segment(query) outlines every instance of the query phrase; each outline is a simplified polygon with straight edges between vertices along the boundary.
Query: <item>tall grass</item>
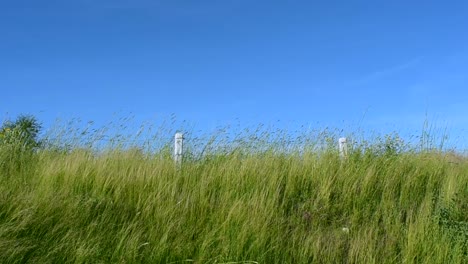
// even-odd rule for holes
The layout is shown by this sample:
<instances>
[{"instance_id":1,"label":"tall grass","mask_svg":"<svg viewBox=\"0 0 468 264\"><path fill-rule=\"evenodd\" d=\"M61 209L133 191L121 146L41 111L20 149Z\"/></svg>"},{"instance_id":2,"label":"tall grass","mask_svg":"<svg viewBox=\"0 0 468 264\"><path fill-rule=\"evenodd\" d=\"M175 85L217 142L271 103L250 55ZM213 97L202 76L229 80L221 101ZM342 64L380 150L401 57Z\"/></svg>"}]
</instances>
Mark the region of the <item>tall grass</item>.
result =
<instances>
[{"instance_id":1,"label":"tall grass","mask_svg":"<svg viewBox=\"0 0 468 264\"><path fill-rule=\"evenodd\" d=\"M188 146L193 150L180 169L174 165L168 144L155 151L147 151L116 144L98 151L89 144L65 144L36 151L14 151L0 146L0 259L2 263L298 263L468 263L468 161L463 157L439 151L415 151L400 144L395 138L355 146L346 160L341 160L331 133L326 133L322 142L300 138L312 147L294 148L281 136L270 135L272 139L258 144L258 130L221 142L209 139L204 147Z\"/></svg>"}]
</instances>

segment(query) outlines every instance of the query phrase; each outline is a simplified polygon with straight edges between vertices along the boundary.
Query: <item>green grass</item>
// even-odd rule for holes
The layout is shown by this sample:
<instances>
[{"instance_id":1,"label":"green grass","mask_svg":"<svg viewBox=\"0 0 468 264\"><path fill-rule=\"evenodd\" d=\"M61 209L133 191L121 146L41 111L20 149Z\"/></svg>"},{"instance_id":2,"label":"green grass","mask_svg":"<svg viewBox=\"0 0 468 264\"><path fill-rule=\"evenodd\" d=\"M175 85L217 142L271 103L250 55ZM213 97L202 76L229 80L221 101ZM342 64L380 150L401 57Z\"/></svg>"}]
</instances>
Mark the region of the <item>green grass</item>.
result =
<instances>
[{"instance_id":1,"label":"green grass","mask_svg":"<svg viewBox=\"0 0 468 264\"><path fill-rule=\"evenodd\" d=\"M345 161L341 161L336 150L329 148L286 153L269 144L260 152L237 146L233 151L214 151L203 158L187 160L180 169L175 166L167 149L155 154L147 154L141 151L112 148L97 154L89 148L71 148L67 151L48 149L34 152L14 151L0 146L0 263L371 263L468 263L468 163L465 158L440 152L404 151L375 151L353 150Z\"/></svg>"}]
</instances>

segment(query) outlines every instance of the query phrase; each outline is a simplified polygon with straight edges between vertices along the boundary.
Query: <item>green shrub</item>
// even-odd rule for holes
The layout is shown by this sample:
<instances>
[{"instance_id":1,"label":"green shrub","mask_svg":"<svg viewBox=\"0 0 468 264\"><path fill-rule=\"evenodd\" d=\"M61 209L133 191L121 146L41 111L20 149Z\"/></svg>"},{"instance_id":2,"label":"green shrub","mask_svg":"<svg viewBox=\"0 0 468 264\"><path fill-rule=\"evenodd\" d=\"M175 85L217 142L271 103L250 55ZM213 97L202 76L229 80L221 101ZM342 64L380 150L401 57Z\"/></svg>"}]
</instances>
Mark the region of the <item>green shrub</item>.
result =
<instances>
[{"instance_id":1,"label":"green shrub","mask_svg":"<svg viewBox=\"0 0 468 264\"><path fill-rule=\"evenodd\" d=\"M25 168L30 167L24 165L31 163L32 152L41 145L38 137L41 127L35 117L31 116L21 115L14 122L8 121L4 122L0 128L0 172L3 172L0 176L4 177L15 174Z\"/></svg>"},{"instance_id":2,"label":"green shrub","mask_svg":"<svg viewBox=\"0 0 468 264\"><path fill-rule=\"evenodd\" d=\"M41 126L34 116L21 115L14 122L6 121L0 128L0 144L3 148L5 146L23 149L31 149L39 147L40 143L38 139L38 135L40 131Z\"/></svg>"}]
</instances>

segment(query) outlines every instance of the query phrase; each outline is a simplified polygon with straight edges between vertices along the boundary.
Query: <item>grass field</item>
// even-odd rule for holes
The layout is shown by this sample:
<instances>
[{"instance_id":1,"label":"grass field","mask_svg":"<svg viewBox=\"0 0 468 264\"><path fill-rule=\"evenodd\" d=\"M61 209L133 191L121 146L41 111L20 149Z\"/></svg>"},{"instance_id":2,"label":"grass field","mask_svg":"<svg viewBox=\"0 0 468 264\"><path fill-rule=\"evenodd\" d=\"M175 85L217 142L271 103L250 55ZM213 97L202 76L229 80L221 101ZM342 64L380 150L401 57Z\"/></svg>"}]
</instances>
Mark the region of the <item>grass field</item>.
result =
<instances>
[{"instance_id":1,"label":"grass field","mask_svg":"<svg viewBox=\"0 0 468 264\"><path fill-rule=\"evenodd\" d=\"M416 151L409 148L402 150L393 147L391 140L382 149L377 142L351 150L346 160L340 160L337 150L331 147L284 151L280 146L266 144L258 151L239 145L229 151L215 150L199 158L186 159L180 170L174 165L169 146L151 154L137 149L109 148L98 153L90 148L74 147L65 149L49 148L27 152L10 146L0 146L0 263L468 263L468 161L460 156L439 151Z\"/></svg>"}]
</instances>

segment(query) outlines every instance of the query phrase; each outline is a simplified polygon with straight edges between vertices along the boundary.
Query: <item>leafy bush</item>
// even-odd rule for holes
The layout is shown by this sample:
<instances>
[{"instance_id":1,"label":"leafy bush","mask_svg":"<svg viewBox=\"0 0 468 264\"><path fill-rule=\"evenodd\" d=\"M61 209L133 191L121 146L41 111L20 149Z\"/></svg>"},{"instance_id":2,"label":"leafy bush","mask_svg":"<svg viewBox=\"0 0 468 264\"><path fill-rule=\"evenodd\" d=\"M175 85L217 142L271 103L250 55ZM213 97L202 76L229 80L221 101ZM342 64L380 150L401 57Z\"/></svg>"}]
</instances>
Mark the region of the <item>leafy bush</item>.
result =
<instances>
[{"instance_id":1,"label":"leafy bush","mask_svg":"<svg viewBox=\"0 0 468 264\"><path fill-rule=\"evenodd\" d=\"M0 172L2 177L12 175L29 167L24 164L30 164L33 156L34 150L38 148L41 144L38 137L41 127L35 117L22 115L13 122L7 120L0 128Z\"/></svg>"},{"instance_id":2,"label":"leafy bush","mask_svg":"<svg viewBox=\"0 0 468 264\"><path fill-rule=\"evenodd\" d=\"M446 231L449 232L450 236L456 241L462 243L464 255L468 255L468 206L466 202L468 198L468 192L463 193L459 193L453 198L450 201L446 206L439 208L437 217L439 225Z\"/></svg>"},{"instance_id":3,"label":"leafy bush","mask_svg":"<svg viewBox=\"0 0 468 264\"><path fill-rule=\"evenodd\" d=\"M38 139L38 135L40 131L41 126L34 116L21 115L14 122L6 121L0 128L0 144L2 147L6 146L23 149L33 149L39 147L40 143Z\"/></svg>"}]
</instances>

